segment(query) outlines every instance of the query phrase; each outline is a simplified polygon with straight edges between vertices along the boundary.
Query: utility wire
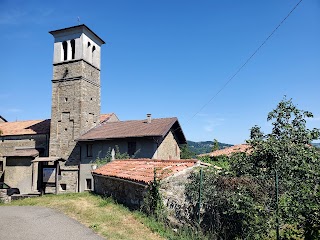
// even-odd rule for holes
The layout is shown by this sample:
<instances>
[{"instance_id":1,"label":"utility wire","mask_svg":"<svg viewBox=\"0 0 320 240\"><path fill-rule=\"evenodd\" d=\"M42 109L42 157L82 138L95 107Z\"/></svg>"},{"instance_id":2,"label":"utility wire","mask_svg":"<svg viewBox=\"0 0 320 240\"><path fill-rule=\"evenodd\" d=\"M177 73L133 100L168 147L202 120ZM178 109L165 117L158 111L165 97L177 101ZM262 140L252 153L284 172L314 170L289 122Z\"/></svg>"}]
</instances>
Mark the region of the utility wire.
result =
<instances>
[{"instance_id":1,"label":"utility wire","mask_svg":"<svg viewBox=\"0 0 320 240\"><path fill-rule=\"evenodd\" d=\"M187 124L197 115L214 99L216 98L219 93L223 91L226 87L238 74L249 62L257 53L266 43L279 28L287 19L292 13L299 5L302 1L303 0L300 0L292 9L287 15L278 25L268 36L262 43L251 55L244 63L243 65L238 68L238 69L228 80L216 93L215 95L211 97L211 99L204 104L186 123ZM180 128L176 129L177 130Z\"/></svg>"}]
</instances>

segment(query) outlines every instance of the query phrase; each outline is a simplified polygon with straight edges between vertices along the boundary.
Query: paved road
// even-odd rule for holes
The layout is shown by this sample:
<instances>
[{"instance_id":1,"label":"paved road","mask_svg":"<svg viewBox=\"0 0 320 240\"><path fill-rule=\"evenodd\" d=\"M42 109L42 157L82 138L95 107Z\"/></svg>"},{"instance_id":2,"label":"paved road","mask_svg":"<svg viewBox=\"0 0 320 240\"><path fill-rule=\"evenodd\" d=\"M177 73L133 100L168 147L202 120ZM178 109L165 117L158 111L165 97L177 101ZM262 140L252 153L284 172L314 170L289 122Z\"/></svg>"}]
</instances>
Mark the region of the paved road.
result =
<instances>
[{"instance_id":1,"label":"paved road","mask_svg":"<svg viewBox=\"0 0 320 240\"><path fill-rule=\"evenodd\" d=\"M75 220L55 210L43 207L31 206L0 206L0 240L37 240L41 239L48 240L102 240L103 238L94 233L92 230L86 227Z\"/></svg>"}]
</instances>

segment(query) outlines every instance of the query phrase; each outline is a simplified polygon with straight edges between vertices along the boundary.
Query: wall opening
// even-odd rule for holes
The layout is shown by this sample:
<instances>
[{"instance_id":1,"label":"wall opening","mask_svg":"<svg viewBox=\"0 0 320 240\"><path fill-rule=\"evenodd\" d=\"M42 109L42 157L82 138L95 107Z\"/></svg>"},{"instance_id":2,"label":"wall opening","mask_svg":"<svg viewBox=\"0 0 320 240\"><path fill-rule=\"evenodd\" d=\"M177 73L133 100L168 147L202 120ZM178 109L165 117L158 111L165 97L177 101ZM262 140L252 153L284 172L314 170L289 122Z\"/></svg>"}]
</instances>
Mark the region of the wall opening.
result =
<instances>
[{"instance_id":1,"label":"wall opening","mask_svg":"<svg viewBox=\"0 0 320 240\"><path fill-rule=\"evenodd\" d=\"M71 47L72 59L75 59L75 40L73 39L70 41Z\"/></svg>"},{"instance_id":2,"label":"wall opening","mask_svg":"<svg viewBox=\"0 0 320 240\"><path fill-rule=\"evenodd\" d=\"M93 59L95 58L95 53L96 47L94 45L92 48L92 61L93 63Z\"/></svg>"},{"instance_id":3,"label":"wall opening","mask_svg":"<svg viewBox=\"0 0 320 240\"><path fill-rule=\"evenodd\" d=\"M128 142L128 155L131 157L135 154L136 150L136 142Z\"/></svg>"},{"instance_id":4,"label":"wall opening","mask_svg":"<svg viewBox=\"0 0 320 240\"><path fill-rule=\"evenodd\" d=\"M63 48L63 59L64 61L67 60L68 52L68 45L66 41L65 40L62 44Z\"/></svg>"},{"instance_id":5,"label":"wall opening","mask_svg":"<svg viewBox=\"0 0 320 240\"><path fill-rule=\"evenodd\" d=\"M92 179L86 179L86 190L92 190Z\"/></svg>"},{"instance_id":6,"label":"wall opening","mask_svg":"<svg viewBox=\"0 0 320 240\"><path fill-rule=\"evenodd\" d=\"M0 161L0 172L3 172L3 161Z\"/></svg>"},{"instance_id":7,"label":"wall opening","mask_svg":"<svg viewBox=\"0 0 320 240\"><path fill-rule=\"evenodd\" d=\"M93 144L88 144L86 145L87 147L87 157L92 157L93 156L92 149Z\"/></svg>"},{"instance_id":8,"label":"wall opening","mask_svg":"<svg viewBox=\"0 0 320 240\"><path fill-rule=\"evenodd\" d=\"M60 187L62 191L66 191L67 185L65 184L60 184Z\"/></svg>"}]
</instances>

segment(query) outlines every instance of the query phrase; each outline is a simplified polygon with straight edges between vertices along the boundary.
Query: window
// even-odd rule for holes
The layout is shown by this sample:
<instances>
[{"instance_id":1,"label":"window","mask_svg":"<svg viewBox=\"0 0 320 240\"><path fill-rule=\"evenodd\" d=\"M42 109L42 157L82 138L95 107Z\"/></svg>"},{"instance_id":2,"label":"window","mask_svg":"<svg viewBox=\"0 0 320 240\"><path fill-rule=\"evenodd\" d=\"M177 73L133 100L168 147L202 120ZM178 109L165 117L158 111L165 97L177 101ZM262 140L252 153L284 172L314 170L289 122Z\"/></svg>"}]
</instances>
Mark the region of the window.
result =
<instances>
[{"instance_id":1,"label":"window","mask_svg":"<svg viewBox=\"0 0 320 240\"><path fill-rule=\"evenodd\" d=\"M3 172L3 161L0 161L0 172Z\"/></svg>"},{"instance_id":2,"label":"window","mask_svg":"<svg viewBox=\"0 0 320 240\"><path fill-rule=\"evenodd\" d=\"M72 59L75 59L75 40L73 39L70 41L72 54Z\"/></svg>"},{"instance_id":3,"label":"window","mask_svg":"<svg viewBox=\"0 0 320 240\"><path fill-rule=\"evenodd\" d=\"M86 179L86 190L92 190L92 179Z\"/></svg>"},{"instance_id":4,"label":"window","mask_svg":"<svg viewBox=\"0 0 320 240\"><path fill-rule=\"evenodd\" d=\"M128 142L128 155L131 157L135 154L136 150L136 142Z\"/></svg>"},{"instance_id":5,"label":"window","mask_svg":"<svg viewBox=\"0 0 320 240\"><path fill-rule=\"evenodd\" d=\"M63 48L63 59L64 61L67 60L68 52L68 45L66 41L65 40L62 44Z\"/></svg>"},{"instance_id":6,"label":"window","mask_svg":"<svg viewBox=\"0 0 320 240\"><path fill-rule=\"evenodd\" d=\"M87 144L87 157L92 157L93 155L92 150L92 146L94 145L90 144Z\"/></svg>"},{"instance_id":7,"label":"window","mask_svg":"<svg viewBox=\"0 0 320 240\"><path fill-rule=\"evenodd\" d=\"M65 184L60 184L60 187L62 191L66 191L67 185Z\"/></svg>"}]
</instances>

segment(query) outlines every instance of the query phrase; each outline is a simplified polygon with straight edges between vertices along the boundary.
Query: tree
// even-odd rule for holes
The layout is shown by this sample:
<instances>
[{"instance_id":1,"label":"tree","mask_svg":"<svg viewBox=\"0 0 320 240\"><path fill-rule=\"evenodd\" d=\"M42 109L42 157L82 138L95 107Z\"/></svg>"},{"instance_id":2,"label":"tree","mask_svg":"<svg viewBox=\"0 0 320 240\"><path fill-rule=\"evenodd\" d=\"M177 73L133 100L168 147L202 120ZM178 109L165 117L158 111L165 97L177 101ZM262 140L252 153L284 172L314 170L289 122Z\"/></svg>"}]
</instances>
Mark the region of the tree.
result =
<instances>
[{"instance_id":1,"label":"tree","mask_svg":"<svg viewBox=\"0 0 320 240\"><path fill-rule=\"evenodd\" d=\"M180 154L180 158L183 159L190 159L195 158L195 153L191 151L189 146L187 145L189 144L182 144L184 145L180 145L180 150L181 150Z\"/></svg>"},{"instance_id":2,"label":"tree","mask_svg":"<svg viewBox=\"0 0 320 240\"><path fill-rule=\"evenodd\" d=\"M319 188L320 174L319 153L311 144L312 141L318 139L320 134L319 129L308 129L306 126L306 118L313 117L312 113L298 109L291 100L284 99L276 106L278 107L269 113L267 120L272 122L273 127L271 134L263 134L258 126L253 127L250 134L251 138L248 142L252 146L253 150L252 154L241 159L234 159L230 168L238 176L248 175L264 181L270 185L273 182L269 180L277 173L279 180L279 214L281 225L289 224L302 227L305 239L315 239L320 237L320 195ZM268 206L276 214L276 208L277 204L274 200L272 204Z\"/></svg>"},{"instance_id":3,"label":"tree","mask_svg":"<svg viewBox=\"0 0 320 240\"><path fill-rule=\"evenodd\" d=\"M218 140L216 139L214 139L213 143L212 152L220 149Z\"/></svg>"}]
</instances>

